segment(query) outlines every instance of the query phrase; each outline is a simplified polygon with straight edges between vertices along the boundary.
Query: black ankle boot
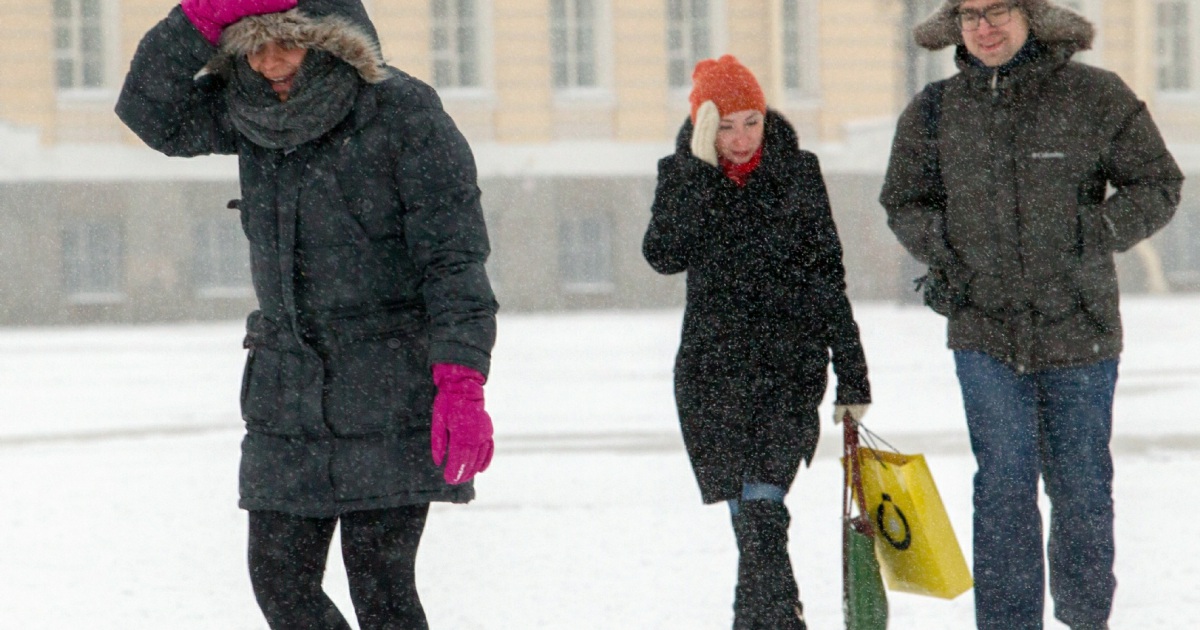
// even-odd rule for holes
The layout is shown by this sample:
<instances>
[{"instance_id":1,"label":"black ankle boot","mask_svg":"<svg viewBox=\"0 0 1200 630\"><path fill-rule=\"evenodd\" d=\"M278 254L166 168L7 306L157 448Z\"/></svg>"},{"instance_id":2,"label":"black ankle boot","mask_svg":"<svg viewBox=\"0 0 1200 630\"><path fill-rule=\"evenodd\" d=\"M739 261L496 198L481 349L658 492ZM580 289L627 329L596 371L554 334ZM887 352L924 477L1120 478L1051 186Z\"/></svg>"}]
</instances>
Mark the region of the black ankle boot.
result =
<instances>
[{"instance_id":1,"label":"black ankle boot","mask_svg":"<svg viewBox=\"0 0 1200 630\"><path fill-rule=\"evenodd\" d=\"M741 501L738 513L733 519L739 552L738 578L734 606L734 630L807 630L787 547L787 530L790 523L790 517L783 503L767 500Z\"/></svg>"}]
</instances>

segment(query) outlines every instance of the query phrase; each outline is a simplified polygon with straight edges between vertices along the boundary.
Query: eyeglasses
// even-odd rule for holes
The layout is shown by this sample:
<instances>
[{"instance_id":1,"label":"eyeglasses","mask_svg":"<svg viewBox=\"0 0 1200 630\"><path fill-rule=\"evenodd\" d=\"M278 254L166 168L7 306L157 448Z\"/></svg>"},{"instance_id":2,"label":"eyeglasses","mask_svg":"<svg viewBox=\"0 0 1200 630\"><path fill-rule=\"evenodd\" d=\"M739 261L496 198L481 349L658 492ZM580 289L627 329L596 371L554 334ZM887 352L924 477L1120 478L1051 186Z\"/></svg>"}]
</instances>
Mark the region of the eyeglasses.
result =
<instances>
[{"instance_id":1,"label":"eyeglasses","mask_svg":"<svg viewBox=\"0 0 1200 630\"><path fill-rule=\"evenodd\" d=\"M981 24L981 20L985 20L993 27L1002 27L1011 20L1011 12L1015 6L1012 2L988 6L981 10L965 9L959 11L956 16L961 29L967 31L977 30Z\"/></svg>"}]
</instances>

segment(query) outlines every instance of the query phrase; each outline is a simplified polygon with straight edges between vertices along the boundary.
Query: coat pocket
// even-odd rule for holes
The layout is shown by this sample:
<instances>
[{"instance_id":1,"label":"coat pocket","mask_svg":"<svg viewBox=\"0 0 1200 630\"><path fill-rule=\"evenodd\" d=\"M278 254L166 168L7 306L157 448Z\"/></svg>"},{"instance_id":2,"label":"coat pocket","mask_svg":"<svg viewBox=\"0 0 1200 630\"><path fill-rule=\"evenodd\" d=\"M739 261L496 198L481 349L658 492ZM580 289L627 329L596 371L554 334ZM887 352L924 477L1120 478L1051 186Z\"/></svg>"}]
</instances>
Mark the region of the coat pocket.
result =
<instances>
[{"instance_id":1,"label":"coat pocket","mask_svg":"<svg viewBox=\"0 0 1200 630\"><path fill-rule=\"evenodd\" d=\"M249 348L243 375L241 394L241 405L242 415L248 429L270 434L291 436L304 434L304 424L301 415L301 385L313 379L305 377L303 356L259 346Z\"/></svg>"},{"instance_id":2,"label":"coat pocket","mask_svg":"<svg viewBox=\"0 0 1200 630\"><path fill-rule=\"evenodd\" d=\"M1111 254L1114 250L1112 243L1113 238L1111 225L1108 218L1104 215L1099 205L1080 205L1077 211L1076 253L1085 265L1092 258Z\"/></svg>"},{"instance_id":3,"label":"coat pocket","mask_svg":"<svg viewBox=\"0 0 1200 630\"><path fill-rule=\"evenodd\" d=\"M385 433L394 434L411 428L429 425L435 390L428 363L428 340L423 328L413 329L403 328L384 332L340 344L338 350L329 357L326 396L327 421L336 435L346 437Z\"/></svg>"},{"instance_id":4,"label":"coat pocket","mask_svg":"<svg viewBox=\"0 0 1200 630\"><path fill-rule=\"evenodd\" d=\"M1037 290L1030 302L1038 325L1050 325L1055 324L1082 312L1082 302L1075 270L1032 281Z\"/></svg>"},{"instance_id":5,"label":"coat pocket","mask_svg":"<svg viewBox=\"0 0 1200 630\"><path fill-rule=\"evenodd\" d=\"M949 269L936 266L930 266L926 275L916 279L918 287L922 294L923 303L937 313L947 317L952 316L969 303L968 288L971 276L961 269Z\"/></svg>"},{"instance_id":6,"label":"coat pocket","mask_svg":"<svg viewBox=\"0 0 1200 630\"><path fill-rule=\"evenodd\" d=\"M240 401L243 418L249 430L275 435L293 436L322 431L320 416L320 396L322 371L319 360L301 353L298 346L291 352L287 341L292 336L260 311L254 311L247 317L247 331L243 344L248 350L242 381Z\"/></svg>"}]
</instances>

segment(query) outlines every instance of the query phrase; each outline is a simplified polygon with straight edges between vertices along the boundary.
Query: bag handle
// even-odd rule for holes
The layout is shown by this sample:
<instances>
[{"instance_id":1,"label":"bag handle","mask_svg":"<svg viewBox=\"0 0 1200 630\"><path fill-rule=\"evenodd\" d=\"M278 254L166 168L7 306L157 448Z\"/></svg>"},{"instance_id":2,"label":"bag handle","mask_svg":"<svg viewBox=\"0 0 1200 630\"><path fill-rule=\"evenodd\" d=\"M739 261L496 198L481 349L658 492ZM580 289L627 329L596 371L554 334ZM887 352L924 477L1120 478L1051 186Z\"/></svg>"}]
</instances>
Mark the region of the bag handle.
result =
<instances>
[{"instance_id":1,"label":"bag handle","mask_svg":"<svg viewBox=\"0 0 1200 630\"><path fill-rule=\"evenodd\" d=\"M879 435L859 424L858 429L860 433L861 442L865 444L872 452L876 461L885 469L888 467L888 463L878 456L878 452L882 451L879 445L881 444L887 447L890 452L899 455L900 451L893 445Z\"/></svg>"},{"instance_id":2,"label":"bag handle","mask_svg":"<svg viewBox=\"0 0 1200 630\"><path fill-rule=\"evenodd\" d=\"M845 480L843 495L843 517L859 532L870 537L874 537L874 530L868 517L862 483L862 477L859 446L859 424L847 414L843 421L844 444ZM851 517L850 497L855 497L858 508L859 516Z\"/></svg>"}]
</instances>

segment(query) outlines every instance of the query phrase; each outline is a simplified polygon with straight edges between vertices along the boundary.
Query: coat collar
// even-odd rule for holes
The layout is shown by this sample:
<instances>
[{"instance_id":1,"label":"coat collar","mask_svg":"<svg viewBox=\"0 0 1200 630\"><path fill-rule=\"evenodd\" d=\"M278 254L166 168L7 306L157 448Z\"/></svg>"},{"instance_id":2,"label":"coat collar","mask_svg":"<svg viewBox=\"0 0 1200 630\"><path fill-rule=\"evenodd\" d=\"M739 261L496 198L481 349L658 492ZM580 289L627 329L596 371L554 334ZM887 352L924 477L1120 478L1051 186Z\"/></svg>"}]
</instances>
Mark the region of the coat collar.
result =
<instances>
[{"instance_id":1,"label":"coat collar","mask_svg":"<svg viewBox=\"0 0 1200 630\"><path fill-rule=\"evenodd\" d=\"M993 78L997 79L996 85L1005 90L1021 90L1023 86L1038 82L1042 78L1069 62L1074 52L1061 47L1051 48L1040 43L1037 39L1032 38L1013 59L999 67L987 67L978 62L966 49L964 45L959 45L956 50L955 62L972 88L982 92L991 91L993 87Z\"/></svg>"}]
</instances>

